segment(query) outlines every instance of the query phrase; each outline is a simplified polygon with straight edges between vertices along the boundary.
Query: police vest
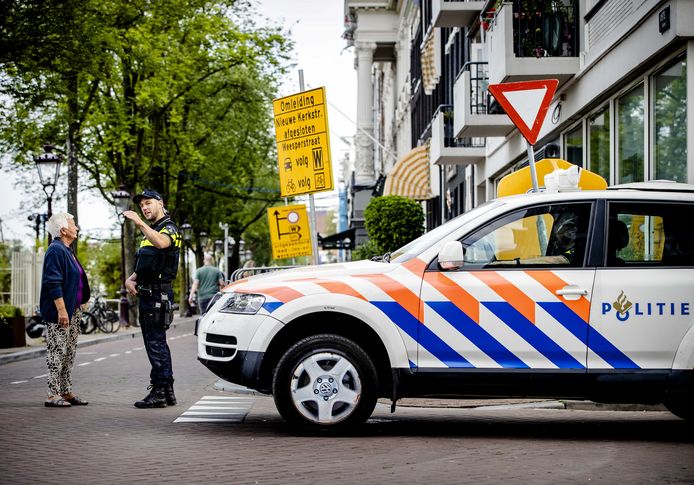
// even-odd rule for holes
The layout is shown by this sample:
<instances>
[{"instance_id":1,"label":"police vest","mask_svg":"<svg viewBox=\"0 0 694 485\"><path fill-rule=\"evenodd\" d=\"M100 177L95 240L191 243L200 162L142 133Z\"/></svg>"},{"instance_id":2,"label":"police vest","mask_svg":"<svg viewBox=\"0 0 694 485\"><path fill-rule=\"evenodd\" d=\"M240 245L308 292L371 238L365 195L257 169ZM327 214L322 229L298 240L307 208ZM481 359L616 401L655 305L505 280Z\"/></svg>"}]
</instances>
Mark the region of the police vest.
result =
<instances>
[{"instance_id":1,"label":"police vest","mask_svg":"<svg viewBox=\"0 0 694 485\"><path fill-rule=\"evenodd\" d=\"M135 268L137 275L137 280L139 284L154 284L169 283L176 277L178 266L181 243L181 236L175 223L167 216L150 225L151 228L160 233L165 234L171 238L171 245L163 249L156 248L146 237L143 237L136 255Z\"/></svg>"}]
</instances>

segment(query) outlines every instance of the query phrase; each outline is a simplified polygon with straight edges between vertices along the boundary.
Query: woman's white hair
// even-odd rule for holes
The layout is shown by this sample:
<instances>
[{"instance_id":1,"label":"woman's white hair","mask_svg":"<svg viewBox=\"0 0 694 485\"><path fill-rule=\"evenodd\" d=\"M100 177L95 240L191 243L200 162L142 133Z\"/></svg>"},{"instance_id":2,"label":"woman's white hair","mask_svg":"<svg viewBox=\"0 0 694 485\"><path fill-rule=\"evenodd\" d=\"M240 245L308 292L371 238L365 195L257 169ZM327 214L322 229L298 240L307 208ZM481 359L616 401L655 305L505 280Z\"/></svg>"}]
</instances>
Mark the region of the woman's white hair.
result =
<instances>
[{"instance_id":1,"label":"woman's white hair","mask_svg":"<svg viewBox=\"0 0 694 485\"><path fill-rule=\"evenodd\" d=\"M61 234L61 229L68 227L68 219L74 219L74 215L64 212L60 212L52 215L48 220L46 224L46 228L53 238L59 238Z\"/></svg>"}]
</instances>

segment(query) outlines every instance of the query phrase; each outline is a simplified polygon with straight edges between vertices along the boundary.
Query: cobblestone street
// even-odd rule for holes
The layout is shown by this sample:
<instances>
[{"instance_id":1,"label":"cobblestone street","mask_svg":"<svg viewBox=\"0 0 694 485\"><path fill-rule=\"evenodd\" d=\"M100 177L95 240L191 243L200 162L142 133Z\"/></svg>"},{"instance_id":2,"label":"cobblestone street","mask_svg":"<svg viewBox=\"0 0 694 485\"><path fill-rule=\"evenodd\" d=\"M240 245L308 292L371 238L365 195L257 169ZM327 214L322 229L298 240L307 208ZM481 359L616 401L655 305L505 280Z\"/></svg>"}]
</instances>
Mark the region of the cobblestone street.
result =
<instances>
[{"instance_id":1,"label":"cobblestone street","mask_svg":"<svg viewBox=\"0 0 694 485\"><path fill-rule=\"evenodd\" d=\"M520 405L470 408L399 406L393 415L386 404L379 404L373 418L354 436L335 438L296 436L283 424L270 397L218 391L217 379L196 361L196 342L191 321L184 321L168 333L174 358L178 406L142 411L131 404L146 394L148 363L139 338L128 338L79 348L74 374L75 392L91 402L87 407L63 409L44 408L45 364L42 357L0 365L0 419L4 425L0 437L0 473L4 483L138 483L147 481L181 483L473 483L694 483L694 437L692 426L663 411L636 412L526 408ZM210 406L217 419L211 422L178 418L203 417Z\"/></svg>"}]
</instances>

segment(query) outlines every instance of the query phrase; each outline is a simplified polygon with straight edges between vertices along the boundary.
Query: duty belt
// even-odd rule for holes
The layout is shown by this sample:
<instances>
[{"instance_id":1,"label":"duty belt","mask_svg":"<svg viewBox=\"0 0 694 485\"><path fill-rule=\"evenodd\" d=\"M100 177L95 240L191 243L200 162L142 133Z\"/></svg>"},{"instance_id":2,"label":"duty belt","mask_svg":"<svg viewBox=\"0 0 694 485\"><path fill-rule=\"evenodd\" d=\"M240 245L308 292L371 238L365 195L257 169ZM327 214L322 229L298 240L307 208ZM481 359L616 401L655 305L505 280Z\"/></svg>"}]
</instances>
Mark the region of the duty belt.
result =
<instances>
[{"instance_id":1,"label":"duty belt","mask_svg":"<svg viewBox=\"0 0 694 485\"><path fill-rule=\"evenodd\" d=\"M153 291L168 291L173 289L172 285L169 283L163 283L159 284L151 284L139 285L137 286L138 290Z\"/></svg>"}]
</instances>

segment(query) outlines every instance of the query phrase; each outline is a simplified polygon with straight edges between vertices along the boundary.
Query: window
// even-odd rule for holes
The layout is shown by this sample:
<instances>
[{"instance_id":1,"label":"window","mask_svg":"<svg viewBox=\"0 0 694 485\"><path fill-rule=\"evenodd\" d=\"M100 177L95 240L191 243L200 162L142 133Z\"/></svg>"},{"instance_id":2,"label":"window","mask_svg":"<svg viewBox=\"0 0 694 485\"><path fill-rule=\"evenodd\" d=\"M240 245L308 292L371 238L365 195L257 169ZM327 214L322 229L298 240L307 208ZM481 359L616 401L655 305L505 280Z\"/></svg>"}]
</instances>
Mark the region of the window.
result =
<instances>
[{"instance_id":1,"label":"window","mask_svg":"<svg viewBox=\"0 0 694 485\"><path fill-rule=\"evenodd\" d=\"M617 183L630 183L644 180L644 94L643 83L639 85L617 100L617 121L618 125L617 132L618 137L617 144Z\"/></svg>"},{"instance_id":2,"label":"window","mask_svg":"<svg viewBox=\"0 0 694 485\"><path fill-rule=\"evenodd\" d=\"M691 213L694 208L693 204L661 203L632 203L609 203L609 218L607 266L694 266L694 225L691 218Z\"/></svg>"},{"instance_id":3,"label":"window","mask_svg":"<svg viewBox=\"0 0 694 485\"><path fill-rule=\"evenodd\" d=\"M580 167L583 165L583 143L582 124L579 124L572 130L564 135L565 159L566 160Z\"/></svg>"},{"instance_id":4,"label":"window","mask_svg":"<svg viewBox=\"0 0 694 485\"><path fill-rule=\"evenodd\" d=\"M589 133L589 146L590 154L589 169L594 172L602 176L609 184L610 178L610 113L609 106L606 107L589 119L588 125Z\"/></svg>"},{"instance_id":5,"label":"window","mask_svg":"<svg viewBox=\"0 0 694 485\"><path fill-rule=\"evenodd\" d=\"M522 210L510 214L463 240L465 255L465 269L478 268L525 267L556 266L578 267L583 266L591 207L591 203L574 203L539 207Z\"/></svg>"},{"instance_id":6,"label":"window","mask_svg":"<svg viewBox=\"0 0 694 485\"><path fill-rule=\"evenodd\" d=\"M687 178L687 100L686 59L678 59L675 63L669 66L654 76L654 126L655 178L686 182Z\"/></svg>"}]
</instances>

